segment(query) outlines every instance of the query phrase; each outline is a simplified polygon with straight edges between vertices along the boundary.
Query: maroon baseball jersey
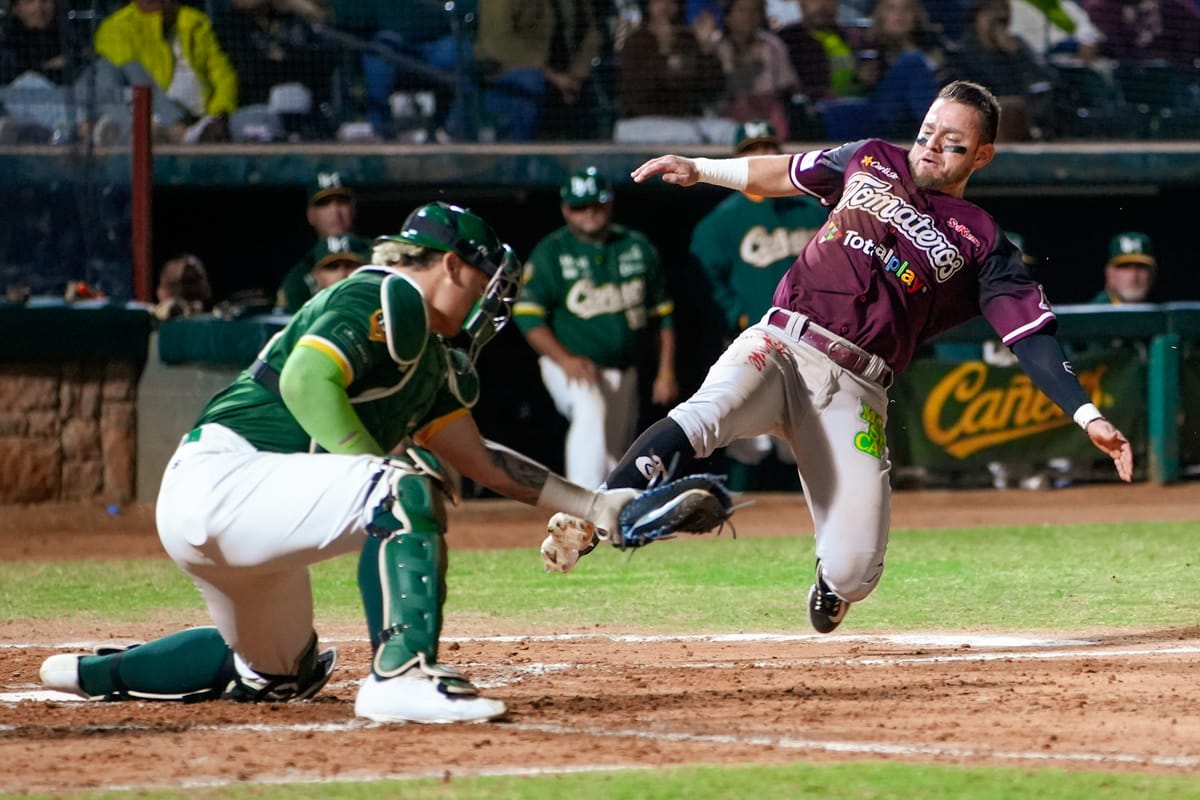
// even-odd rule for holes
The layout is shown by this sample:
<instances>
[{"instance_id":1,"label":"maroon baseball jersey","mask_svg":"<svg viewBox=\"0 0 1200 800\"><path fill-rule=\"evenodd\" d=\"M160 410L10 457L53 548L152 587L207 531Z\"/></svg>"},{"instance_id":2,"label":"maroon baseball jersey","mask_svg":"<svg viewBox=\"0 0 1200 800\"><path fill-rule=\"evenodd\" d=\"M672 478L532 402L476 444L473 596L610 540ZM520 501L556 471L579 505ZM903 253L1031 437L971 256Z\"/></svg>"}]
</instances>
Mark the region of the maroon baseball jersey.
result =
<instances>
[{"instance_id":1,"label":"maroon baseball jersey","mask_svg":"<svg viewBox=\"0 0 1200 800\"><path fill-rule=\"evenodd\" d=\"M923 341L982 313L1007 346L1036 331L1053 332L1057 321L1040 285L1028 273L1017 250L988 213L964 199L915 187L907 162L907 151L882 140L863 140L827 150L795 154L790 161L790 178L796 187L834 207L825 224L809 242L777 286L773 304L801 313L883 359L896 371L904 370Z\"/></svg>"}]
</instances>

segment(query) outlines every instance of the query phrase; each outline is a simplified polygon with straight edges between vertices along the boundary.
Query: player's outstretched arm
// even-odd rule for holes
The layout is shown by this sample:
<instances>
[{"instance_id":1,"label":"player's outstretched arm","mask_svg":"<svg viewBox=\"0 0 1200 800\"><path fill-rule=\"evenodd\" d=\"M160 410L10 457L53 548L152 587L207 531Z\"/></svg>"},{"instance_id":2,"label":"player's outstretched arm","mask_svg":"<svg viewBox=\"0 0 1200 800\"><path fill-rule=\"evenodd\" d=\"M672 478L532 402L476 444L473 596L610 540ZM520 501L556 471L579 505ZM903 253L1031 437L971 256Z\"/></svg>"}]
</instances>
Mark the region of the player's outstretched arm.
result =
<instances>
[{"instance_id":1,"label":"player's outstretched arm","mask_svg":"<svg viewBox=\"0 0 1200 800\"><path fill-rule=\"evenodd\" d=\"M1098 418L1087 424L1086 433L1096 447L1113 459L1118 476L1125 482L1131 482L1133 474L1133 458L1131 445L1124 435L1105 418Z\"/></svg>"},{"instance_id":2,"label":"player's outstretched arm","mask_svg":"<svg viewBox=\"0 0 1200 800\"><path fill-rule=\"evenodd\" d=\"M799 194L800 190L791 182L790 171L791 156L787 154L716 159L702 158L691 159L673 155L660 156L644 163L630 174L634 181L640 183L656 175L661 176L663 182L684 186L691 186L700 182L769 197L781 197Z\"/></svg>"},{"instance_id":3,"label":"player's outstretched arm","mask_svg":"<svg viewBox=\"0 0 1200 800\"><path fill-rule=\"evenodd\" d=\"M636 183L641 183L656 175L661 176L663 182L683 186L691 186L698 182L699 176L695 160L675 155L665 155L646 161L630 174Z\"/></svg>"},{"instance_id":4,"label":"player's outstretched arm","mask_svg":"<svg viewBox=\"0 0 1200 800\"><path fill-rule=\"evenodd\" d=\"M543 465L509 448L483 438L473 418L467 413L450 420L428 439L418 438L418 442L466 477L512 499L531 505L568 513L588 521L605 531L617 531L619 513L627 502L642 493L633 489L591 490L578 486L555 474Z\"/></svg>"}]
</instances>

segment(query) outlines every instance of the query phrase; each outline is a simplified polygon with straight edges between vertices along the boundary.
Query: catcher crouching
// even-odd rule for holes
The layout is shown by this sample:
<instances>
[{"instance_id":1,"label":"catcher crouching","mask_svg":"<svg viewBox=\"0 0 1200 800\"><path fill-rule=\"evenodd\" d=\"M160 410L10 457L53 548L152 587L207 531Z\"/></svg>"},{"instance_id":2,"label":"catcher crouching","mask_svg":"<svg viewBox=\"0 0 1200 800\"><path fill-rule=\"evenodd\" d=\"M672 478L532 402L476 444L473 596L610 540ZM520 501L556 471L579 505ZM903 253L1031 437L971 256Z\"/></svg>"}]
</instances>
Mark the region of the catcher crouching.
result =
<instances>
[{"instance_id":1,"label":"catcher crouching","mask_svg":"<svg viewBox=\"0 0 1200 800\"><path fill-rule=\"evenodd\" d=\"M397 234L376 239L371 263L312 297L232 384L211 399L168 463L156 506L157 527L165 550L198 587L214 623L127 648L105 648L89 654L57 654L45 660L40 675L45 687L93 699L153 699L186 701L291 702L312 699L329 680L337 661L333 648L321 648L315 628L309 565L353 551L359 554L358 581L371 640L372 664L356 695L355 715L378 722L477 722L505 715L504 702L482 696L465 676L438 658L447 560L445 501L453 499L444 464L502 495L585 520L600 531L652 531L671 521L686 526L706 504L695 491L659 496L663 512L640 504L622 526L621 510L644 493L634 489L589 490L565 480L518 453L483 439L470 412L480 394L475 362L480 350L506 323L520 285L520 266L513 252L479 216L459 206L434 202L412 211ZM461 332L471 342L465 352L449 344Z\"/></svg>"}]
</instances>

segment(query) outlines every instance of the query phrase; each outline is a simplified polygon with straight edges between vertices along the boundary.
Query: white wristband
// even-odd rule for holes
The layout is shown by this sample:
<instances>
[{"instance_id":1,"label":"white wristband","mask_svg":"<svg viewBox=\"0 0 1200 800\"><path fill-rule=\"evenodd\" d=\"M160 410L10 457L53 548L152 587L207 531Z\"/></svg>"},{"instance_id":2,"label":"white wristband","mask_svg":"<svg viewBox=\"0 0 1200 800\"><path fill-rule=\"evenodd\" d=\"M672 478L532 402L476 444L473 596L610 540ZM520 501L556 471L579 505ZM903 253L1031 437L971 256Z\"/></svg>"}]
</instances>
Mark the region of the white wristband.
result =
<instances>
[{"instance_id":1,"label":"white wristband","mask_svg":"<svg viewBox=\"0 0 1200 800\"><path fill-rule=\"evenodd\" d=\"M1073 415L1074 421L1085 431L1089 423L1098 419L1103 418L1103 415L1097 407L1092 403L1085 403L1076 410Z\"/></svg>"},{"instance_id":2,"label":"white wristband","mask_svg":"<svg viewBox=\"0 0 1200 800\"><path fill-rule=\"evenodd\" d=\"M749 162L747 158L733 158L721 159L697 158L693 161L697 168L699 180L706 183L740 191L744 191L748 185L749 175Z\"/></svg>"},{"instance_id":3,"label":"white wristband","mask_svg":"<svg viewBox=\"0 0 1200 800\"><path fill-rule=\"evenodd\" d=\"M598 493L583 488L552 473L547 477L536 503L537 507L548 508L557 511L563 511L586 520L591 520Z\"/></svg>"}]
</instances>

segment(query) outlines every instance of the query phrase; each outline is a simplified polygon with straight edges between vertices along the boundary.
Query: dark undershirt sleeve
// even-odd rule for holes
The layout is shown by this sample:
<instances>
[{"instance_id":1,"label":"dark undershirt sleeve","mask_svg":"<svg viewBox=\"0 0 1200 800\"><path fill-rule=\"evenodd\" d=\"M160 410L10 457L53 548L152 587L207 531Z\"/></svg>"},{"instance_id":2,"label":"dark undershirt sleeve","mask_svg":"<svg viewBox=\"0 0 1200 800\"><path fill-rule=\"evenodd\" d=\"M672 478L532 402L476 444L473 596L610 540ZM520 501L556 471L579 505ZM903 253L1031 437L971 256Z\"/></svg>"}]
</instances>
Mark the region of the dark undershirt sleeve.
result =
<instances>
[{"instance_id":1,"label":"dark undershirt sleeve","mask_svg":"<svg viewBox=\"0 0 1200 800\"><path fill-rule=\"evenodd\" d=\"M1057 339L1048 334L1033 333L1012 344L1011 349L1018 359L1021 367L1039 389L1059 406L1070 417L1081 406L1091 401L1069 367L1069 361Z\"/></svg>"}]
</instances>

